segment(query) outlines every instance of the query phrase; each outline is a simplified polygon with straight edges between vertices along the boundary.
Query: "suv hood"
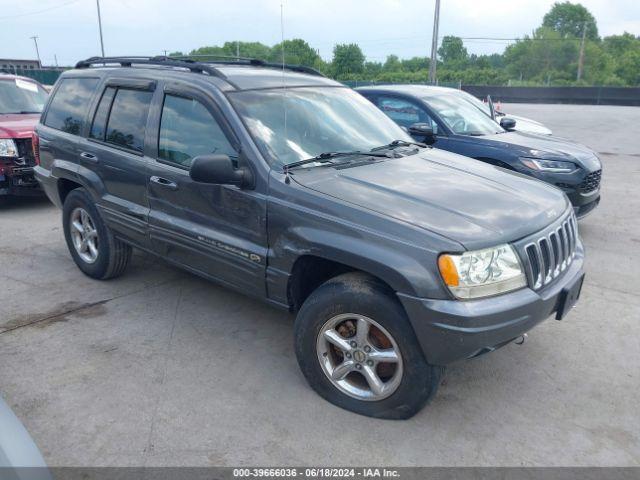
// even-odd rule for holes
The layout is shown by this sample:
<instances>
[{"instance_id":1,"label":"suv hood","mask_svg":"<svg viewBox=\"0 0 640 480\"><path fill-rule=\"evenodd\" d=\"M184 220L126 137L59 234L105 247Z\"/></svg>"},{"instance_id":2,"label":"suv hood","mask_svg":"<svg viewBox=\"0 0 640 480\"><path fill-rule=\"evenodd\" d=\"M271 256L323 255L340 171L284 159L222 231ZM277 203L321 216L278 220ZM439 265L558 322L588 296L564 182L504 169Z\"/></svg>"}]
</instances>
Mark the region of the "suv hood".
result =
<instances>
[{"instance_id":1,"label":"suv hood","mask_svg":"<svg viewBox=\"0 0 640 480\"><path fill-rule=\"evenodd\" d=\"M475 249L517 240L542 229L567 211L569 204L563 192L540 181L465 157L436 149L426 149L414 155L345 168L321 167L296 169L291 173L296 182L306 187L341 200L438 234L462 244L465 248Z\"/></svg>"},{"instance_id":2,"label":"suv hood","mask_svg":"<svg viewBox=\"0 0 640 480\"><path fill-rule=\"evenodd\" d=\"M30 138L40 118L40 114L0 114L0 138Z\"/></svg>"},{"instance_id":3,"label":"suv hood","mask_svg":"<svg viewBox=\"0 0 640 480\"><path fill-rule=\"evenodd\" d=\"M600 163L594 152L585 146L563 138L520 131L513 131L504 133L474 137L464 137L471 143L482 143L489 146L507 148L518 156L535 158L572 161L590 171L600 167Z\"/></svg>"}]
</instances>

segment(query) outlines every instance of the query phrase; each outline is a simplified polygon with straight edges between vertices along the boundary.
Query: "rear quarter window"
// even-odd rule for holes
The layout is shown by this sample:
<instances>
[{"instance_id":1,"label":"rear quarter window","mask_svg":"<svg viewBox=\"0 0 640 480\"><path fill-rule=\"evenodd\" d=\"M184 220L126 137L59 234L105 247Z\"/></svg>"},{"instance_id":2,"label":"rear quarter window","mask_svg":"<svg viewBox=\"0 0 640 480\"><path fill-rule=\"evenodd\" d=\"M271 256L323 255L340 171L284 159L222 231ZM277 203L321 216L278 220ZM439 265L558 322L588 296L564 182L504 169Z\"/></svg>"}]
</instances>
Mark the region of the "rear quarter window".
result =
<instances>
[{"instance_id":1,"label":"rear quarter window","mask_svg":"<svg viewBox=\"0 0 640 480\"><path fill-rule=\"evenodd\" d=\"M70 78L62 80L51 101L44 121L44 125L70 134L79 135L81 130L82 124L88 110L91 97L98 83L98 78Z\"/></svg>"}]
</instances>

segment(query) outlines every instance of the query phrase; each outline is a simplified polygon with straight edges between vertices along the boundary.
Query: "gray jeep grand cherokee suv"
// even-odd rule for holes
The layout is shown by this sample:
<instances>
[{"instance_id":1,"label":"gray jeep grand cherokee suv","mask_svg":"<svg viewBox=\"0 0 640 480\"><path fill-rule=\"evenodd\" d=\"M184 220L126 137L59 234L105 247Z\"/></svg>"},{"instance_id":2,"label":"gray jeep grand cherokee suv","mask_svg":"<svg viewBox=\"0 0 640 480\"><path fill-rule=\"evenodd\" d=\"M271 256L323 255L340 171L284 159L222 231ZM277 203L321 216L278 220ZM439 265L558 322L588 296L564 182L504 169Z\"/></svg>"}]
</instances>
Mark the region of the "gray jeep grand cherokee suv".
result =
<instances>
[{"instance_id":1,"label":"gray jeep grand cherokee suv","mask_svg":"<svg viewBox=\"0 0 640 480\"><path fill-rule=\"evenodd\" d=\"M160 57L92 58L64 73L56 84L37 128L39 163L35 173L50 199L63 210L63 227L70 253L79 268L90 277L107 280L124 272L134 246L200 275L295 313L295 350L300 367L310 385L327 400L360 414L385 418L410 418L435 393L445 364L487 353L515 339L551 315L562 318L576 302L583 280L583 250L571 204L560 190L518 174L417 143L361 95L309 69L250 61L204 63Z\"/></svg>"}]
</instances>

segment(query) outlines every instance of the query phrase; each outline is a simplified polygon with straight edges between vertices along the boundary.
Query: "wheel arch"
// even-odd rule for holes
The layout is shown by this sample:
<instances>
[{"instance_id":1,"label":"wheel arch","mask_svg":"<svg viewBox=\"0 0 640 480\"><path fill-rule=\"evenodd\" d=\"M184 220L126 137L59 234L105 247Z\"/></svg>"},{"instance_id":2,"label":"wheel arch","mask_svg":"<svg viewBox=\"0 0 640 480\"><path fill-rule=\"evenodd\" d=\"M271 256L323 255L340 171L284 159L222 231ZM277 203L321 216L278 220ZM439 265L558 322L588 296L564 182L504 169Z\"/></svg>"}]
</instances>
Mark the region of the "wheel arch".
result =
<instances>
[{"instance_id":1,"label":"wheel arch","mask_svg":"<svg viewBox=\"0 0 640 480\"><path fill-rule=\"evenodd\" d=\"M323 283L344 273L362 273L372 278L397 299L396 292L401 291L411 291L409 281L396 272L392 272L389 267L364 261L355 257L349 260L315 254L304 254L297 257L291 268L287 283L287 298L289 306L292 311L297 311L308 297Z\"/></svg>"},{"instance_id":2,"label":"wheel arch","mask_svg":"<svg viewBox=\"0 0 640 480\"><path fill-rule=\"evenodd\" d=\"M53 177L57 179L56 185L57 189L57 193L62 206L66 198L71 191L77 188L85 188L91 197L96 201L100 198L105 190L103 182L95 171L88 169L83 166L66 161L60 160L56 160L52 166L51 172Z\"/></svg>"}]
</instances>

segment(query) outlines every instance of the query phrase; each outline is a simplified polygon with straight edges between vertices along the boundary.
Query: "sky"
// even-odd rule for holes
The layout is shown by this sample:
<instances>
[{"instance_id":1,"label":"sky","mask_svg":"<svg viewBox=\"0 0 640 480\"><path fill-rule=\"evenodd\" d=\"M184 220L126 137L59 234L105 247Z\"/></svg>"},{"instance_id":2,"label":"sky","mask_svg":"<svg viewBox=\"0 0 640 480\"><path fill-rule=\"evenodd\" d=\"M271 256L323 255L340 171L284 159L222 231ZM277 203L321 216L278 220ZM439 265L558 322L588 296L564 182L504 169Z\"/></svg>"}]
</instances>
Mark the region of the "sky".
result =
<instances>
[{"instance_id":1,"label":"sky","mask_svg":"<svg viewBox=\"0 0 640 480\"><path fill-rule=\"evenodd\" d=\"M284 39L303 38L327 60L331 58L333 45L337 43L358 43L369 61L383 61L390 53L404 58L429 55L430 50L435 0L100 0L105 50L105 55L156 55L178 50L186 53L192 49L236 40L258 41L271 46L281 40L280 12L283 6ZM96 0L0 0L0 58L36 58L34 43L30 37L37 34L42 64L53 65L56 57L60 65L71 65L81 59L100 54ZM530 33L541 24L543 15L552 7L553 0L441 0L441 16L439 36L452 35L463 37L517 38ZM596 18L601 36L629 32L640 36L640 0L581 0ZM508 41L464 40L470 54L501 53Z\"/></svg>"}]
</instances>

